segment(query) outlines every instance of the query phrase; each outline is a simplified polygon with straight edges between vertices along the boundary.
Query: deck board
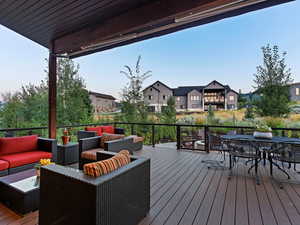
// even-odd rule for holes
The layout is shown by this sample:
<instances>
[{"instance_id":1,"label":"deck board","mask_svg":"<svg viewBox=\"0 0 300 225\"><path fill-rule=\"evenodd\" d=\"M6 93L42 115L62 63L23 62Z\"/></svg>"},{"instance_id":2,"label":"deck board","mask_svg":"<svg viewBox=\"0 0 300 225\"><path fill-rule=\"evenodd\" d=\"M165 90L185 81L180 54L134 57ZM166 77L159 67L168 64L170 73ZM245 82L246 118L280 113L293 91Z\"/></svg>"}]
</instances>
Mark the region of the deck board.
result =
<instances>
[{"instance_id":1,"label":"deck board","mask_svg":"<svg viewBox=\"0 0 300 225\"><path fill-rule=\"evenodd\" d=\"M151 209L147 217L142 220L138 225L298 225L300 220L300 184L283 183L283 189L279 189L277 183L270 179L268 167L259 167L259 176L262 184L257 185L253 176L247 174L247 169L244 164L240 164L235 168L233 177L228 181L228 170L208 169L206 165L200 161L204 159L219 159L221 156L213 152L209 154L184 151L178 151L174 149L159 147L161 148L146 147L136 155L151 157ZM0 225L36 225L38 220L38 211L30 213L22 217L0 204ZM299 175L295 173L292 176L292 182L300 182ZM274 177L285 178L280 172L274 169Z\"/></svg>"}]
</instances>

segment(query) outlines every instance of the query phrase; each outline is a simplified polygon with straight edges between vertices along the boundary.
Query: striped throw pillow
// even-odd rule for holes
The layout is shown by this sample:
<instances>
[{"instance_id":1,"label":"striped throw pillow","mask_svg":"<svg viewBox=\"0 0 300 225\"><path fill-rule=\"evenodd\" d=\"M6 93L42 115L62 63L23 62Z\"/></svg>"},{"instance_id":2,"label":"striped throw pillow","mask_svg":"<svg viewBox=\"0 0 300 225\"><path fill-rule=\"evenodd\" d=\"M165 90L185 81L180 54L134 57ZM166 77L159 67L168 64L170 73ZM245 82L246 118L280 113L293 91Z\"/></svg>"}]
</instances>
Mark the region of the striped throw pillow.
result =
<instances>
[{"instance_id":1,"label":"striped throw pillow","mask_svg":"<svg viewBox=\"0 0 300 225\"><path fill-rule=\"evenodd\" d=\"M130 158L129 151L125 150L123 150L111 158L109 159L91 163L85 164L83 170L85 174L94 177L99 177L99 176L107 174L117 169L130 163Z\"/></svg>"}]
</instances>

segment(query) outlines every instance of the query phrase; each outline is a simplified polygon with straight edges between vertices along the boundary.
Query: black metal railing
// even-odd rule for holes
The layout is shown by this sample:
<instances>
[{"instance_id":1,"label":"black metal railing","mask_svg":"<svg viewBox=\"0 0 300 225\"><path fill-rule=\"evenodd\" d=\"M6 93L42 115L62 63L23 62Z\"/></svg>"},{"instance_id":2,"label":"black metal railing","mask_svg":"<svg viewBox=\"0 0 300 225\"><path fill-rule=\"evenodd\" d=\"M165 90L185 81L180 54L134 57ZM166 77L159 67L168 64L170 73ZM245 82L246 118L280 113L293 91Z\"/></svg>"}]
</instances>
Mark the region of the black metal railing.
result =
<instances>
[{"instance_id":1,"label":"black metal railing","mask_svg":"<svg viewBox=\"0 0 300 225\"><path fill-rule=\"evenodd\" d=\"M137 135L145 137L145 144L155 146L156 144L164 142L174 142L177 149L183 149L203 151L209 152L210 145L209 140L209 136L211 133L218 134L225 134L231 131L238 134L252 134L255 128L248 126L232 126L210 125L173 124L157 123L143 123L121 122L109 122L103 123L82 124L58 126L58 136L62 133L63 129L67 128L72 130L73 138L76 139L77 131L83 129L88 126L112 125L125 128L127 135ZM17 136L31 134L36 134L47 137L48 135L48 127L44 126L45 127L19 128L10 128L0 129L1 136ZM300 138L300 128L272 128L273 135L282 136L293 135ZM170 136L164 136L164 133L170 133Z\"/></svg>"}]
</instances>

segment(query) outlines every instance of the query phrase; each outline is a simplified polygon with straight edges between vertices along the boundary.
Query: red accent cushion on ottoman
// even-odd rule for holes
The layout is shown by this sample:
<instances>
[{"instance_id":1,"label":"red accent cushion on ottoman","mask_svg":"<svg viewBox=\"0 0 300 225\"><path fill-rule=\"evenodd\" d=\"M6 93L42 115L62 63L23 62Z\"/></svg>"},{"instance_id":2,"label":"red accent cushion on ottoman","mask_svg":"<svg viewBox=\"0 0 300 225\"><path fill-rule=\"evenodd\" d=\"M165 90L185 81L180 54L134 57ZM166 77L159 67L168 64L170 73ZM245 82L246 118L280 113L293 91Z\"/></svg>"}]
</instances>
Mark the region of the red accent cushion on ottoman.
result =
<instances>
[{"instance_id":1,"label":"red accent cushion on ottoman","mask_svg":"<svg viewBox=\"0 0 300 225\"><path fill-rule=\"evenodd\" d=\"M101 126L102 130L102 133L107 133L112 134L116 133L114 131L114 127L112 126Z\"/></svg>"},{"instance_id":2,"label":"red accent cushion on ottoman","mask_svg":"<svg viewBox=\"0 0 300 225\"><path fill-rule=\"evenodd\" d=\"M102 128L100 127L86 127L85 130L88 131L93 131L97 133L97 136L102 136Z\"/></svg>"},{"instance_id":3,"label":"red accent cushion on ottoman","mask_svg":"<svg viewBox=\"0 0 300 225\"><path fill-rule=\"evenodd\" d=\"M9 163L5 161L1 160L0 161L0 171L5 170L9 168Z\"/></svg>"},{"instance_id":4,"label":"red accent cushion on ottoman","mask_svg":"<svg viewBox=\"0 0 300 225\"><path fill-rule=\"evenodd\" d=\"M14 137L0 138L0 155L4 155L16 153L32 151L37 149L38 147L38 136L36 135L32 135L30 136Z\"/></svg>"},{"instance_id":5,"label":"red accent cushion on ottoman","mask_svg":"<svg viewBox=\"0 0 300 225\"><path fill-rule=\"evenodd\" d=\"M48 152L40 151L33 151L29 152L26 152L13 154L1 156L0 155L0 159L8 162L9 164L9 168L12 168L29 164L37 162L41 159L48 158L52 158L52 154Z\"/></svg>"}]
</instances>

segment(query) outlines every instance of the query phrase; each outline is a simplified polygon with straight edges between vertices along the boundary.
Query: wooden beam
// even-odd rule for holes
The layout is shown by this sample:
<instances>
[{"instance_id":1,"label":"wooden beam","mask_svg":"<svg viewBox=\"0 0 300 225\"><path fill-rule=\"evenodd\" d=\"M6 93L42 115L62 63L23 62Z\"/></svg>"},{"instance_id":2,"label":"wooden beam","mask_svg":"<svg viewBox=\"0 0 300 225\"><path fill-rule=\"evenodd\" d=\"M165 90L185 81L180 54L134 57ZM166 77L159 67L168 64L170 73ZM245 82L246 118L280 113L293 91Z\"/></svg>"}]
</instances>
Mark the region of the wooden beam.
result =
<instances>
[{"instance_id":1,"label":"wooden beam","mask_svg":"<svg viewBox=\"0 0 300 225\"><path fill-rule=\"evenodd\" d=\"M81 50L81 47L91 45L104 40L137 30L146 26L151 26L164 21L167 20L173 19L180 16L190 15L190 12L207 10L212 8L231 3L237 0L186 0L182 1L174 0L161 0L159 1L154 1L141 7L129 11L116 17L110 19L100 24L95 24L73 33L64 36L55 40L55 53L59 54L68 53Z\"/></svg>"},{"instance_id":2,"label":"wooden beam","mask_svg":"<svg viewBox=\"0 0 300 225\"><path fill-rule=\"evenodd\" d=\"M52 49L49 54L49 60L48 89L48 110L49 108L48 117L48 122L49 138L57 139L56 138L56 125L57 120L56 116L57 106L56 98L57 94L57 58L55 54L53 54L53 48L54 50L53 46Z\"/></svg>"},{"instance_id":3,"label":"wooden beam","mask_svg":"<svg viewBox=\"0 0 300 225\"><path fill-rule=\"evenodd\" d=\"M86 55L86 53L79 53L84 49L91 46L113 39L113 40L128 36L127 34L134 34L140 29L147 30L157 29L157 25L162 23L171 22L170 27L166 26L159 30L149 34L137 35L137 38L133 38L129 40L125 40L118 43L111 43L103 47L104 50L112 47L113 46L119 46L130 43L169 33L175 32L179 30L215 21L221 19L276 5L290 1L292 0L266 0L258 2L254 0L249 0L253 5L243 7L222 14L222 16L218 15L214 15L210 17L189 23L174 23L176 18L182 18L197 13L213 9L230 4L237 3L237 0L186 0L182 1L174 0L161 0L159 1L153 1L145 5L135 9L130 10L125 13L107 20L99 24L92 24L83 29L66 35L55 40L55 53L60 54L66 53L70 54L76 52L75 57L82 55ZM241 4L246 4L245 1L240 1Z\"/></svg>"}]
</instances>

